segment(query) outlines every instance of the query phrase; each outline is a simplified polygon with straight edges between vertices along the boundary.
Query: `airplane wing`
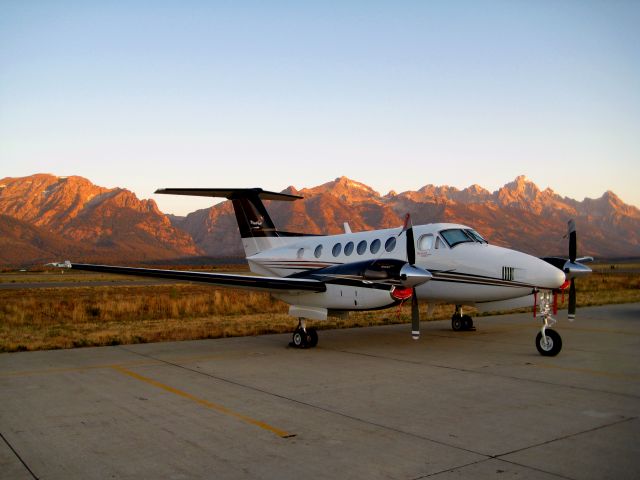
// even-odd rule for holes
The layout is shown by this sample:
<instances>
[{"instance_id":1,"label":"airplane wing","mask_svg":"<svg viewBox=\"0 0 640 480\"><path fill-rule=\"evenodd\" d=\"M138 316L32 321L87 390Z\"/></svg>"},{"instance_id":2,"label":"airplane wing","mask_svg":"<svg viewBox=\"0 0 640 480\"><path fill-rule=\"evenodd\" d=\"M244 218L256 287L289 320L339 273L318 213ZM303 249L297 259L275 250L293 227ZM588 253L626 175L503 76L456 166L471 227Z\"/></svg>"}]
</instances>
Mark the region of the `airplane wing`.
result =
<instances>
[{"instance_id":1,"label":"airplane wing","mask_svg":"<svg viewBox=\"0 0 640 480\"><path fill-rule=\"evenodd\" d=\"M88 264L73 263L67 262L49 264L54 266L72 269L128 275L173 279L207 283L220 286L242 288L270 292L325 292L326 288L324 282L311 279L287 278L215 273L188 271L154 269Z\"/></svg>"}]
</instances>

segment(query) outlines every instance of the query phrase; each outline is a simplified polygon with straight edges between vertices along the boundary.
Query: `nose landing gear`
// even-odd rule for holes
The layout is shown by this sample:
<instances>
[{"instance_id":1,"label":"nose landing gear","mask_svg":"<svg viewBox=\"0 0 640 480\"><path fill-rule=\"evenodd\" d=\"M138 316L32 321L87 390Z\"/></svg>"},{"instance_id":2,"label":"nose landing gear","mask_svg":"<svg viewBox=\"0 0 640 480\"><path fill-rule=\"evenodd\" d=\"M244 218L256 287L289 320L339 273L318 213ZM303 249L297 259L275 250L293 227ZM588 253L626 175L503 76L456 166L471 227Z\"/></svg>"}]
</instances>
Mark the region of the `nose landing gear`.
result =
<instances>
[{"instance_id":1,"label":"nose landing gear","mask_svg":"<svg viewBox=\"0 0 640 480\"><path fill-rule=\"evenodd\" d=\"M553 292L539 292L539 312L536 314L534 306L534 316L542 318L543 324L541 330L536 337L536 347L539 353L544 356L555 356L562 350L562 340L560 334L551 328L557 321L552 314L552 305L554 310L556 305Z\"/></svg>"}]
</instances>

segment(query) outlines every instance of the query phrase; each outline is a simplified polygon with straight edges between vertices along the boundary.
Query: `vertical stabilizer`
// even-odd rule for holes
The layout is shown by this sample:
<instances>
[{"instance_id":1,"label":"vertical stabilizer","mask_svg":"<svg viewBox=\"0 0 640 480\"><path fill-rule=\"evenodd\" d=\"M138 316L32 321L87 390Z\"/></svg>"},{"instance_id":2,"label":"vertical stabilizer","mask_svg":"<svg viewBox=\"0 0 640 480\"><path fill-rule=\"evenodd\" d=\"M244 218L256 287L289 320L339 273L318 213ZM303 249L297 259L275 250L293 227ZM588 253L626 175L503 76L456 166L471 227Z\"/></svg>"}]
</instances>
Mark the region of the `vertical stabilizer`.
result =
<instances>
[{"instance_id":1,"label":"vertical stabilizer","mask_svg":"<svg viewBox=\"0 0 640 480\"><path fill-rule=\"evenodd\" d=\"M281 246L281 238L302 235L283 232L277 230L264 205L262 200L291 201L302 199L300 196L265 191L260 188L233 188L225 189L203 188L165 188L159 189L154 193L180 195L201 196L226 198L232 201L237 222L246 256L249 257L264 250Z\"/></svg>"}]
</instances>

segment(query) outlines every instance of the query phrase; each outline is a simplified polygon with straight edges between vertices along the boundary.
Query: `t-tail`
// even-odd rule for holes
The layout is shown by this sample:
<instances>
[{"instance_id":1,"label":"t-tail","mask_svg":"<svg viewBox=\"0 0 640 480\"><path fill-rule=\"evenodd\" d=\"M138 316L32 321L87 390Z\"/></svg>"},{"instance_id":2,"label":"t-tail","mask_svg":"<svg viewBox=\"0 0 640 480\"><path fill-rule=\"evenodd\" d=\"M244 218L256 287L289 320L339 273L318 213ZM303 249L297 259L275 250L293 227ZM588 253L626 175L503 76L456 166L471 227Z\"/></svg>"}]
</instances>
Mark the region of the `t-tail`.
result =
<instances>
[{"instance_id":1,"label":"t-tail","mask_svg":"<svg viewBox=\"0 0 640 480\"><path fill-rule=\"evenodd\" d=\"M156 194L167 194L227 198L232 201L242 241L246 256L249 257L262 251L282 246L288 242L283 239L287 237L302 236L306 234L285 232L277 230L263 203L263 200L286 201L293 201L303 198L299 196L267 191L257 188L228 188L224 189L210 188L165 188L156 190Z\"/></svg>"}]
</instances>

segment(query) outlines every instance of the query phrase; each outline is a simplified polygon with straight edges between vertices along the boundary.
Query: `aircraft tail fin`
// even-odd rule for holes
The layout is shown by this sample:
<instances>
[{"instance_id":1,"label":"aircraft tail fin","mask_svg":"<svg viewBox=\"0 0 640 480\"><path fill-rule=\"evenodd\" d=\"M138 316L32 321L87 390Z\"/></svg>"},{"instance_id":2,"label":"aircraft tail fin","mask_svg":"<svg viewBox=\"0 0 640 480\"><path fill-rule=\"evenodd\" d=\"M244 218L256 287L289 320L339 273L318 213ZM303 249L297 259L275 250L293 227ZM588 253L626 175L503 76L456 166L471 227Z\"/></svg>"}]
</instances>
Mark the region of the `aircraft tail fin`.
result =
<instances>
[{"instance_id":1,"label":"aircraft tail fin","mask_svg":"<svg viewBox=\"0 0 640 480\"><path fill-rule=\"evenodd\" d=\"M277 247L281 242L277 238L305 235L278 231L275 226L264 205L262 200L293 201L304 198L300 196L267 191L259 188L164 188L155 191L159 194L166 194L198 196L226 198L232 201L236 218L245 252L248 257L264 250Z\"/></svg>"}]
</instances>

